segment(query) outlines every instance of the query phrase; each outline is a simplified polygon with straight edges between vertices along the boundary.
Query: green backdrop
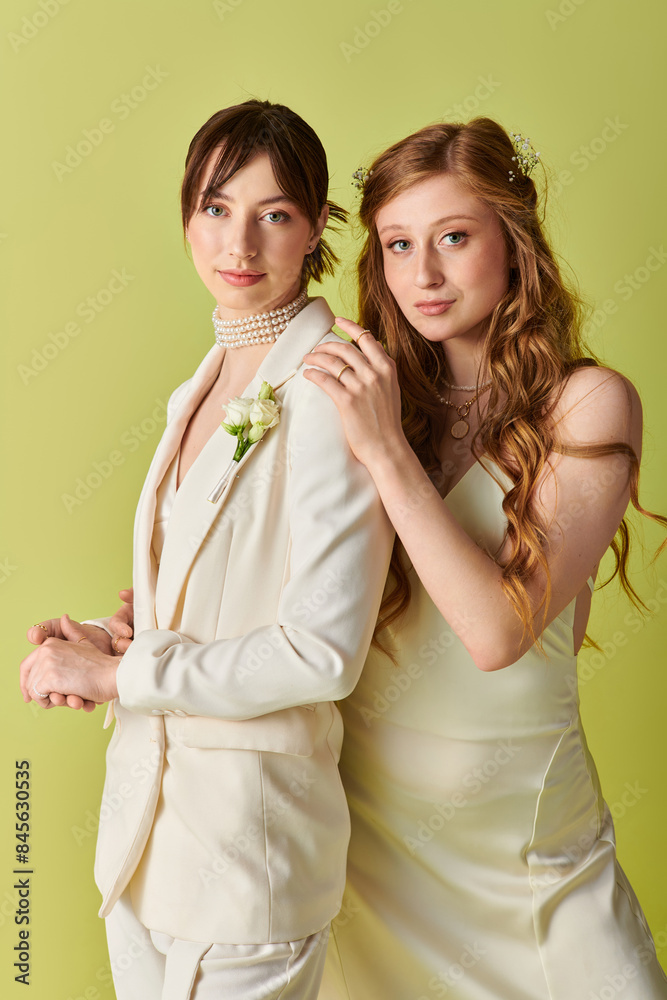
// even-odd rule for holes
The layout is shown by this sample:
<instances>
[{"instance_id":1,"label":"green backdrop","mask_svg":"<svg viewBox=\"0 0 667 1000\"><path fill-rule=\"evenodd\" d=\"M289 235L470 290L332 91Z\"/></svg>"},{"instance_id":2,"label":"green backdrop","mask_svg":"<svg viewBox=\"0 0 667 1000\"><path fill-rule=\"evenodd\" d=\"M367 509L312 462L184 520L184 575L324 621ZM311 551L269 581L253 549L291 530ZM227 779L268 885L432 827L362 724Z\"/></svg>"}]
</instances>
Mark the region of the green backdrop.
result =
<instances>
[{"instance_id":1,"label":"green backdrop","mask_svg":"<svg viewBox=\"0 0 667 1000\"><path fill-rule=\"evenodd\" d=\"M254 96L287 102L315 127L329 152L333 198L353 208L352 172L389 143L435 119L486 114L531 137L553 177L548 218L557 250L572 266L596 311L589 327L593 348L636 381L643 397L646 429L642 485L645 506L667 509L664 376L665 201L664 70L665 8L651 0L473 0L464 4L427 0L340 0L328 4L305 0L161 0L5 0L0 34L5 118L0 248L6 309L2 398L5 465L0 572L4 642L0 776L0 988L4 997L26 996L13 968L18 942L14 812L15 760L30 759L32 778L30 974L32 1000L114 1000L92 868L106 742L101 709L91 715L23 706L16 681L19 662L29 652L24 630L32 623L67 611L75 618L113 611L117 589L131 582L131 522L138 493L162 427L168 392L191 373L212 341L211 302L184 252L179 227L178 188L186 147L197 128L216 109ZM667 958L667 880L663 860L667 797L665 761L667 558L652 567L638 545L635 584L651 606L650 617L639 619L612 586L595 598L592 629L603 649L581 656L583 717L608 801L616 818L620 858L640 897L665 962ZM334 308L352 314L354 296L349 267L356 245L350 235L340 242L349 266L324 288ZM662 537L650 524L641 534L648 554Z\"/></svg>"}]
</instances>

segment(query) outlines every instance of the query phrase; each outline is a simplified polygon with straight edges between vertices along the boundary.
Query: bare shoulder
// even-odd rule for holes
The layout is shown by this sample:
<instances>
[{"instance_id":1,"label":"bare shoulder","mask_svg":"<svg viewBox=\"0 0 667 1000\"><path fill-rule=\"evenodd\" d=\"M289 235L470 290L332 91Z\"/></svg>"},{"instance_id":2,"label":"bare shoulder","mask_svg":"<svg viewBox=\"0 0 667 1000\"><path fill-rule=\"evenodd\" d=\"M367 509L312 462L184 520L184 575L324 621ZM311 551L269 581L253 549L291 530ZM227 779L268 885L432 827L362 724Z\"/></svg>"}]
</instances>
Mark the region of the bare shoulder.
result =
<instances>
[{"instance_id":1,"label":"bare shoulder","mask_svg":"<svg viewBox=\"0 0 667 1000\"><path fill-rule=\"evenodd\" d=\"M631 445L639 456L641 447L642 427L642 409L640 397L635 387L629 379L615 370L600 366L585 366L577 369L568 376L552 412L552 418L564 443L583 445L597 445L621 442Z\"/></svg>"}]
</instances>

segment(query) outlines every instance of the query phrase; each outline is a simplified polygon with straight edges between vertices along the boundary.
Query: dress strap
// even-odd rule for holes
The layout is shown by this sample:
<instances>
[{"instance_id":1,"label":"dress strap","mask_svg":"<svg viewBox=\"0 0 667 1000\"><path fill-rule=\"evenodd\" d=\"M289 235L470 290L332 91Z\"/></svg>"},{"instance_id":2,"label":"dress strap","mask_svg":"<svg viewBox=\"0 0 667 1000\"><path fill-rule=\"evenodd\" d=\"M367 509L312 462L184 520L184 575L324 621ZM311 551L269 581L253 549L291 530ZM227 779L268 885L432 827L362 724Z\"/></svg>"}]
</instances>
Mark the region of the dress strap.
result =
<instances>
[{"instance_id":1,"label":"dress strap","mask_svg":"<svg viewBox=\"0 0 667 1000\"><path fill-rule=\"evenodd\" d=\"M592 594L593 594L595 587L595 577L591 576L586 581L590 589L591 593Z\"/></svg>"}]
</instances>

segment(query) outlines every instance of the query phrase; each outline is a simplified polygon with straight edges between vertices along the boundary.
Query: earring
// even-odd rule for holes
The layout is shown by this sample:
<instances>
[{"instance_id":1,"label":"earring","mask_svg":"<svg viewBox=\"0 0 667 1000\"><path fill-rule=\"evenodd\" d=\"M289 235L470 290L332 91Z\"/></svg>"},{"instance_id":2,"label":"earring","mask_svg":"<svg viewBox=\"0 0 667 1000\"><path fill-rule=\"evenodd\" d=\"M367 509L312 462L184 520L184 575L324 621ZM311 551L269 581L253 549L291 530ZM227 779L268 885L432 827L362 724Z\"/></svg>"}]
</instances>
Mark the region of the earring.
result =
<instances>
[{"instance_id":1,"label":"earring","mask_svg":"<svg viewBox=\"0 0 667 1000\"><path fill-rule=\"evenodd\" d=\"M311 251L312 251L313 247L312 243L311 242L308 246L308 250Z\"/></svg>"}]
</instances>

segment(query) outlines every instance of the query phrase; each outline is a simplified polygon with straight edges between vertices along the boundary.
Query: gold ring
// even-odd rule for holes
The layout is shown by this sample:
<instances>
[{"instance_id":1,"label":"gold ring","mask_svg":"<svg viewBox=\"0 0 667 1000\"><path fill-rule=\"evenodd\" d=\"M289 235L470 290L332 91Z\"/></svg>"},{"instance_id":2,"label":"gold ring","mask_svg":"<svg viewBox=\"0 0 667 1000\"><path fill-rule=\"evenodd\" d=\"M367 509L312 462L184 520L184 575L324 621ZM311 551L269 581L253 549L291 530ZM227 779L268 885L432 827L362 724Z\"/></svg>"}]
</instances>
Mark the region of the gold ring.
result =
<instances>
[{"instance_id":1,"label":"gold ring","mask_svg":"<svg viewBox=\"0 0 667 1000\"><path fill-rule=\"evenodd\" d=\"M120 651L117 646L117 640L122 637L120 635L116 635L114 639L112 641L112 646L116 653L120 655Z\"/></svg>"},{"instance_id":2,"label":"gold ring","mask_svg":"<svg viewBox=\"0 0 667 1000\"><path fill-rule=\"evenodd\" d=\"M37 623L31 627L38 627L43 629L47 634L48 636L48 628L42 624L40 623Z\"/></svg>"},{"instance_id":3,"label":"gold ring","mask_svg":"<svg viewBox=\"0 0 667 1000\"><path fill-rule=\"evenodd\" d=\"M77 640L77 644L87 639L87 636L82 636L81 638Z\"/></svg>"},{"instance_id":4,"label":"gold ring","mask_svg":"<svg viewBox=\"0 0 667 1000\"><path fill-rule=\"evenodd\" d=\"M336 378L336 380L340 382L340 379L343 373L347 368L351 368L352 367L348 364L344 364L342 368L340 370Z\"/></svg>"},{"instance_id":5,"label":"gold ring","mask_svg":"<svg viewBox=\"0 0 667 1000\"><path fill-rule=\"evenodd\" d=\"M371 331L367 329L364 329L359 335L356 341L357 345L364 334L369 334L373 337L373 335Z\"/></svg>"}]
</instances>

